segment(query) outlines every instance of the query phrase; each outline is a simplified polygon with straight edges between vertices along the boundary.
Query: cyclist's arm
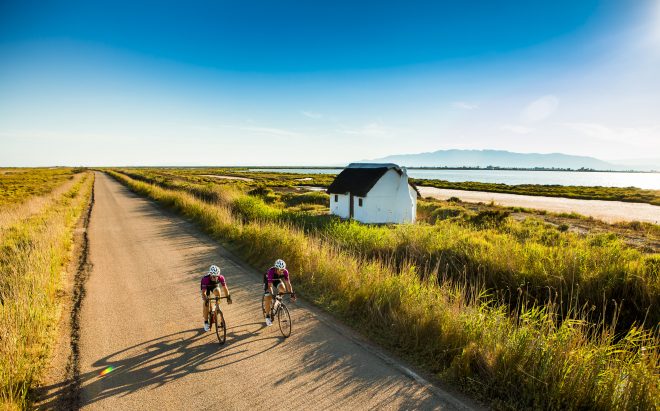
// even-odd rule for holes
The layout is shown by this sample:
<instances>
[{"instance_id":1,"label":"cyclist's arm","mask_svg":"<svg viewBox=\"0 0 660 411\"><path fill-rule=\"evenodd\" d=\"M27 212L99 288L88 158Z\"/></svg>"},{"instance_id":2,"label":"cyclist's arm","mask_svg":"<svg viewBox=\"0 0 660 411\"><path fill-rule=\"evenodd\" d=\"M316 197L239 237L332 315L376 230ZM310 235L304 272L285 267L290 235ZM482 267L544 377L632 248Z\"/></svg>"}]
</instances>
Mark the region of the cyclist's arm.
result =
<instances>
[{"instance_id":1,"label":"cyclist's arm","mask_svg":"<svg viewBox=\"0 0 660 411\"><path fill-rule=\"evenodd\" d=\"M225 297L228 296L229 296L229 292L228 288L225 283L223 286L222 284L222 289Z\"/></svg>"},{"instance_id":2,"label":"cyclist's arm","mask_svg":"<svg viewBox=\"0 0 660 411\"><path fill-rule=\"evenodd\" d=\"M291 301L295 302L297 299L297 298L293 290L291 283L289 279L288 278L285 282L286 286L288 292L291 293Z\"/></svg>"},{"instance_id":3,"label":"cyclist's arm","mask_svg":"<svg viewBox=\"0 0 660 411\"><path fill-rule=\"evenodd\" d=\"M206 298L205 294L207 282L206 281L207 276L203 276L200 283L200 289L202 298L205 302Z\"/></svg>"},{"instance_id":4,"label":"cyclist's arm","mask_svg":"<svg viewBox=\"0 0 660 411\"><path fill-rule=\"evenodd\" d=\"M272 296L274 294L273 287L273 275L272 270L269 270L266 274L266 278L267 288Z\"/></svg>"}]
</instances>

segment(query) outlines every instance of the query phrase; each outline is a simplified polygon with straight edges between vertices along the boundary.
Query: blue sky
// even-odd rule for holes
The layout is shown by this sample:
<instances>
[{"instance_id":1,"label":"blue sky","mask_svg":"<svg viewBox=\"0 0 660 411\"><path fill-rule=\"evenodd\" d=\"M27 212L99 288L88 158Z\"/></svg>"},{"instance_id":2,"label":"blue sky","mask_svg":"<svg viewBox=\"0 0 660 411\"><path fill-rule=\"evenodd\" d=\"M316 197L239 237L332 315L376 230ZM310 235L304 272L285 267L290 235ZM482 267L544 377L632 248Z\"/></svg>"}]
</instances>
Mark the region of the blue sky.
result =
<instances>
[{"instance_id":1,"label":"blue sky","mask_svg":"<svg viewBox=\"0 0 660 411\"><path fill-rule=\"evenodd\" d=\"M336 164L388 155L454 148L499 149L521 152L559 152L613 159L660 157L660 3L656 0L626 1L477 1L373 2L369 1L187 2L43 2L6 1L0 3L0 165L291 165Z\"/></svg>"}]
</instances>

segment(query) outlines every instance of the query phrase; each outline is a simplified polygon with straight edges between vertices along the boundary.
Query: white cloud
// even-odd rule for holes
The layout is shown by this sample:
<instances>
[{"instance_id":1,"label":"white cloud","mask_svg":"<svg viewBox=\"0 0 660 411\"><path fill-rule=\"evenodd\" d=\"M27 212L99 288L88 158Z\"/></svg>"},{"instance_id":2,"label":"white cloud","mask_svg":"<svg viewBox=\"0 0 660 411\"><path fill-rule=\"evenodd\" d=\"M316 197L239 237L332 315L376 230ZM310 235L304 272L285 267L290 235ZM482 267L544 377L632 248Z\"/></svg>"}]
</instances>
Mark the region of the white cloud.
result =
<instances>
[{"instance_id":1,"label":"white cloud","mask_svg":"<svg viewBox=\"0 0 660 411\"><path fill-rule=\"evenodd\" d=\"M452 103L453 108L457 108L465 110L473 110L479 108L479 105L476 104L463 101L457 101Z\"/></svg>"},{"instance_id":2,"label":"white cloud","mask_svg":"<svg viewBox=\"0 0 660 411\"><path fill-rule=\"evenodd\" d=\"M315 119L319 119L323 117L324 116L320 113L309 111L301 111L301 114L309 118Z\"/></svg>"},{"instance_id":3,"label":"white cloud","mask_svg":"<svg viewBox=\"0 0 660 411\"><path fill-rule=\"evenodd\" d=\"M521 114L521 119L524 121L529 123L541 121L551 116L557 109L559 105L559 98L553 95L546 95L528 104L523 110Z\"/></svg>"},{"instance_id":4,"label":"white cloud","mask_svg":"<svg viewBox=\"0 0 660 411\"><path fill-rule=\"evenodd\" d=\"M534 131L534 129L526 126L520 125L505 125L501 127L503 130L510 131L517 134L528 134Z\"/></svg>"},{"instance_id":5,"label":"white cloud","mask_svg":"<svg viewBox=\"0 0 660 411\"><path fill-rule=\"evenodd\" d=\"M288 130L276 128L264 127L240 126L242 127L237 127L241 130L254 132L262 134L267 134L275 136L284 137L300 137L302 134Z\"/></svg>"},{"instance_id":6,"label":"white cloud","mask_svg":"<svg viewBox=\"0 0 660 411\"><path fill-rule=\"evenodd\" d=\"M354 135L373 136L382 136L390 134L391 129L382 125L378 123L370 123L356 129L343 129L337 130L344 134Z\"/></svg>"},{"instance_id":7,"label":"white cloud","mask_svg":"<svg viewBox=\"0 0 660 411\"><path fill-rule=\"evenodd\" d=\"M660 134L660 125L644 127L610 127L597 123L562 123L562 125L589 137L597 140L628 144L646 147L651 151L660 149L660 139L657 138Z\"/></svg>"}]
</instances>

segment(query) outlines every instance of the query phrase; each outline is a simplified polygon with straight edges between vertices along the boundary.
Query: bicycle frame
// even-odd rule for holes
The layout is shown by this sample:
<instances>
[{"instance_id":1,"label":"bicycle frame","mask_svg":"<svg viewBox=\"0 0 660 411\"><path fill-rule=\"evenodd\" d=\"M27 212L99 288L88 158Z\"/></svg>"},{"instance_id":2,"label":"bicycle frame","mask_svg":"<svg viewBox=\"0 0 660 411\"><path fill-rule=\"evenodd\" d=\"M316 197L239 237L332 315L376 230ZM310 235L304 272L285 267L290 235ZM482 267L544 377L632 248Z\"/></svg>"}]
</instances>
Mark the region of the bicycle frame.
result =
<instances>
[{"instance_id":1,"label":"bicycle frame","mask_svg":"<svg viewBox=\"0 0 660 411\"><path fill-rule=\"evenodd\" d=\"M280 330L285 338L289 337L291 332L291 322L289 313L285 303L283 301L283 295L291 295L294 293L286 292L284 293L279 293L275 295L270 294L272 299L271 302L270 317L273 321L277 318Z\"/></svg>"},{"instance_id":2,"label":"bicycle frame","mask_svg":"<svg viewBox=\"0 0 660 411\"><path fill-rule=\"evenodd\" d=\"M223 297L213 296L215 297L207 297L206 302L208 309L208 321L211 326L215 325L216 334L218 338L220 344L224 344L226 340L226 324L224 319L224 315L220 309L219 300L228 298L227 296ZM218 320L218 316L220 317Z\"/></svg>"}]
</instances>

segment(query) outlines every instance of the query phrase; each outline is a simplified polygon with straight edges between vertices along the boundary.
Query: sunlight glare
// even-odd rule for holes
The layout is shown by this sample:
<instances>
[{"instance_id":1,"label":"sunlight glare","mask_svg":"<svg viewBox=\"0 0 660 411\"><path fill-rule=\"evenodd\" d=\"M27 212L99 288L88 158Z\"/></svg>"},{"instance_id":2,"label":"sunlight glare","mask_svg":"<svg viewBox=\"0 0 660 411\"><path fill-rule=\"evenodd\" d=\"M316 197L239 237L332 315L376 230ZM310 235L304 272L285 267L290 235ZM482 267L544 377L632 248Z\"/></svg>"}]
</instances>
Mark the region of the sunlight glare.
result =
<instances>
[{"instance_id":1,"label":"sunlight glare","mask_svg":"<svg viewBox=\"0 0 660 411\"><path fill-rule=\"evenodd\" d=\"M99 374L100 376L104 376L108 374L114 370L114 367L112 366L108 366L106 369L102 370Z\"/></svg>"}]
</instances>

